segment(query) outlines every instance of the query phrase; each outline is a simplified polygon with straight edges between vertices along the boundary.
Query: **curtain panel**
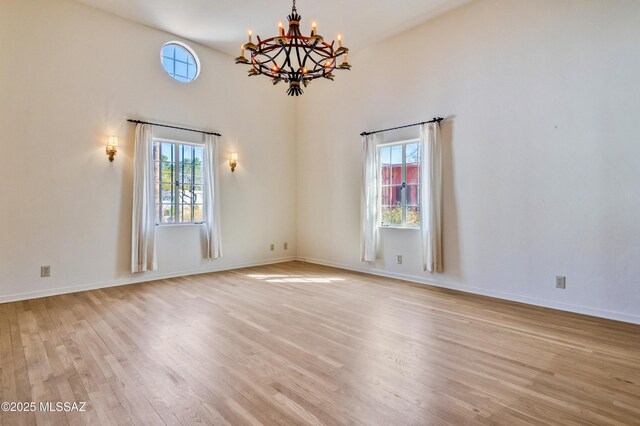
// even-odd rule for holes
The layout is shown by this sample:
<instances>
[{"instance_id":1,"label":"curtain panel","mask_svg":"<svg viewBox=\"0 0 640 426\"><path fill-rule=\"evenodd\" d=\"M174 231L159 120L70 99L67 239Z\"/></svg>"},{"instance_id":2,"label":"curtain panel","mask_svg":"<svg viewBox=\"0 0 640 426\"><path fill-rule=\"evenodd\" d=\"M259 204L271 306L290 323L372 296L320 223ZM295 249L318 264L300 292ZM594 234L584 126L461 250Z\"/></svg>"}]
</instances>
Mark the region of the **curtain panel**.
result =
<instances>
[{"instance_id":1,"label":"curtain panel","mask_svg":"<svg viewBox=\"0 0 640 426\"><path fill-rule=\"evenodd\" d=\"M216 259L222 257L220 206L219 175L219 162L218 137L215 135L205 134L204 137L204 198L204 215L206 240L205 253L204 257L207 259Z\"/></svg>"},{"instance_id":2,"label":"curtain panel","mask_svg":"<svg viewBox=\"0 0 640 426\"><path fill-rule=\"evenodd\" d=\"M443 272L442 235L442 220L443 210L442 195L443 191L442 164L442 150L439 123L429 123L421 126L420 130L421 150L420 184L421 214L421 241L423 270L431 272Z\"/></svg>"},{"instance_id":3,"label":"curtain panel","mask_svg":"<svg viewBox=\"0 0 640 426\"><path fill-rule=\"evenodd\" d=\"M135 136L134 159L134 177L132 223L132 238L131 269L133 273L143 272L149 270L157 270L157 265L155 243L155 186L153 160L153 137L151 125L138 123L136 127Z\"/></svg>"},{"instance_id":4,"label":"curtain panel","mask_svg":"<svg viewBox=\"0 0 640 426\"><path fill-rule=\"evenodd\" d=\"M377 257L376 252L379 221L379 209L378 200L379 196L377 148L376 143L377 139L375 135L365 135L363 138L363 168L361 202L361 261L366 262L375 261Z\"/></svg>"}]
</instances>

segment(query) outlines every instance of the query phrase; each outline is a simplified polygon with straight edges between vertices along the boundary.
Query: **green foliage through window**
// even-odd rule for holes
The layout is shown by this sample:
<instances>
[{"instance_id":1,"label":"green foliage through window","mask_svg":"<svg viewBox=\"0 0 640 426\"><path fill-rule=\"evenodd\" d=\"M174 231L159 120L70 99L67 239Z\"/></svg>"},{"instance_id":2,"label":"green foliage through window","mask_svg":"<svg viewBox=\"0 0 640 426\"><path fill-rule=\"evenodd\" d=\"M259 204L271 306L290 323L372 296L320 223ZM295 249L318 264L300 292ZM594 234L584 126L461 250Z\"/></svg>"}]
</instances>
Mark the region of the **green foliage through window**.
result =
<instances>
[{"instance_id":1,"label":"green foliage through window","mask_svg":"<svg viewBox=\"0 0 640 426\"><path fill-rule=\"evenodd\" d=\"M158 224L193 223L201 223L203 219L203 168L204 150L202 146L193 145L157 140L154 144L154 156L156 188L156 220Z\"/></svg>"}]
</instances>

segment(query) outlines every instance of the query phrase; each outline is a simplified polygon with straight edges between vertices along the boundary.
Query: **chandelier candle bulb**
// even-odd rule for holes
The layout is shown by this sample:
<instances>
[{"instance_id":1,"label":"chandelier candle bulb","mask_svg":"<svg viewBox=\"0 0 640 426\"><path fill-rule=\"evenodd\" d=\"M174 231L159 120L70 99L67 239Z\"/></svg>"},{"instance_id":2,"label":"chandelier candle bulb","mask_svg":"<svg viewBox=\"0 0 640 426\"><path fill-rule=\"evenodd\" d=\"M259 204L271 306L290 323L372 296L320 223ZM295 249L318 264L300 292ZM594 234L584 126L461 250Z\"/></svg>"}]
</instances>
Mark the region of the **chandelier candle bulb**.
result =
<instances>
[{"instance_id":1,"label":"chandelier candle bulb","mask_svg":"<svg viewBox=\"0 0 640 426\"><path fill-rule=\"evenodd\" d=\"M248 37L249 43L252 43L252 31L250 28L248 31Z\"/></svg>"},{"instance_id":2,"label":"chandelier candle bulb","mask_svg":"<svg viewBox=\"0 0 640 426\"><path fill-rule=\"evenodd\" d=\"M316 36L317 34L317 24L314 20L312 23L312 36Z\"/></svg>"},{"instance_id":3,"label":"chandelier candle bulb","mask_svg":"<svg viewBox=\"0 0 640 426\"><path fill-rule=\"evenodd\" d=\"M284 28L282 22L279 22L278 24L280 37L282 37L286 34L284 32Z\"/></svg>"},{"instance_id":4,"label":"chandelier candle bulb","mask_svg":"<svg viewBox=\"0 0 640 426\"><path fill-rule=\"evenodd\" d=\"M338 37L338 41L340 49L341 48L343 47L342 38L342 37L339 33Z\"/></svg>"}]
</instances>

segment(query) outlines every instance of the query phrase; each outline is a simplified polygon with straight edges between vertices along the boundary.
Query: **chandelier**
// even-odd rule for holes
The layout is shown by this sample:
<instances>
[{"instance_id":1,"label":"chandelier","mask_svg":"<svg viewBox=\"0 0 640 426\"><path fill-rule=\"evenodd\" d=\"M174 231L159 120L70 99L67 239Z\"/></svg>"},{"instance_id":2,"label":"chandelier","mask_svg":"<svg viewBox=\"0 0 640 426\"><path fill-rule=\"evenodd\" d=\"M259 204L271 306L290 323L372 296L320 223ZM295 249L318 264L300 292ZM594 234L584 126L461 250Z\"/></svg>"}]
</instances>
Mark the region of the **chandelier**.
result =
<instances>
[{"instance_id":1,"label":"chandelier","mask_svg":"<svg viewBox=\"0 0 640 426\"><path fill-rule=\"evenodd\" d=\"M288 17L289 27L286 35L282 23L279 23L279 35L274 37L263 40L257 35L257 44L253 44L252 31L248 31L248 43L241 45L241 55L236 58L235 63L250 65L248 76L264 75L272 79L274 85L283 82L289 85L287 94L291 96L298 96L303 93L302 86L307 87L313 79L322 78L334 80L334 70L349 70L348 56L349 48L343 47L342 37L338 34L338 48L334 49L335 40L330 44L324 41L323 37L317 34L317 24L313 22L310 36L303 36L300 30L301 17L297 12L295 0L293 0L292 13ZM250 51L250 59L245 58L245 49ZM342 55L342 63L338 66L338 60Z\"/></svg>"}]
</instances>

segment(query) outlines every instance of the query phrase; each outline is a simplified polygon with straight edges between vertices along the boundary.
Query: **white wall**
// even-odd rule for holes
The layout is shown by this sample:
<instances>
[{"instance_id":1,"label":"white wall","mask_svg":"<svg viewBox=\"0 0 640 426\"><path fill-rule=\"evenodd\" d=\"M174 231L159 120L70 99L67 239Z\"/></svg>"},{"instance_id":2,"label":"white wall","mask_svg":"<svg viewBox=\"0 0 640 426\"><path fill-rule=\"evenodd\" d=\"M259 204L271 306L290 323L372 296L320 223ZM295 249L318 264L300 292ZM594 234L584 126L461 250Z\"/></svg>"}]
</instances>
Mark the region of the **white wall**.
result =
<instances>
[{"instance_id":1,"label":"white wall","mask_svg":"<svg viewBox=\"0 0 640 426\"><path fill-rule=\"evenodd\" d=\"M302 99L298 128L298 256L307 260L415 280L490 295L640 323L640 130L638 117L640 102L640 2L629 0L485 0L473 2L390 40L352 55L353 71L339 74L331 91L312 87ZM442 128L445 145L445 211L444 228L445 274L429 274L421 271L418 231L382 229L378 263L359 263L359 220L361 169L360 132L425 120L438 115L448 117ZM567 290L554 289L555 275L567 275ZM418 135L414 132L386 133L387 141ZM404 265L394 265L395 254L404 255Z\"/></svg>"},{"instance_id":2,"label":"white wall","mask_svg":"<svg viewBox=\"0 0 640 426\"><path fill-rule=\"evenodd\" d=\"M280 89L246 77L245 71L234 64L231 57L190 42L200 58L203 71L195 82L185 85L172 80L161 67L159 53L162 44L177 37L125 20L92 8L64 0L0 0L0 43L3 49L0 64L0 138L2 156L0 174L2 206L0 210L0 301L185 273L223 269L295 256L295 211L294 130L289 119L295 104ZM129 271L132 181L133 126L125 121L132 117L176 123L222 132L221 153L239 152L239 168L232 174L225 163L221 169L221 181L224 258L213 262L201 260L199 226L182 226L158 229L159 272L133 276ZM109 135L118 135L121 146L113 164L108 162L105 147ZM51 265L51 278L40 278L40 265ZM159 131L160 135L193 139L193 133L168 133ZM277 243L275 252L268 251L270 242ZM284 241L289 241L289 251L281 249ZM274 115L274 104L282 112Z\"/></svg>"}]
</instances>

